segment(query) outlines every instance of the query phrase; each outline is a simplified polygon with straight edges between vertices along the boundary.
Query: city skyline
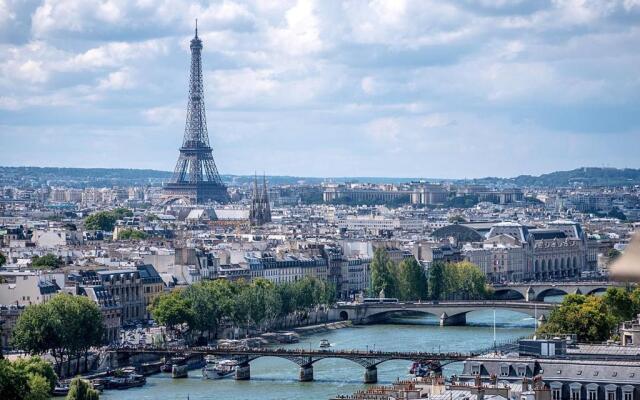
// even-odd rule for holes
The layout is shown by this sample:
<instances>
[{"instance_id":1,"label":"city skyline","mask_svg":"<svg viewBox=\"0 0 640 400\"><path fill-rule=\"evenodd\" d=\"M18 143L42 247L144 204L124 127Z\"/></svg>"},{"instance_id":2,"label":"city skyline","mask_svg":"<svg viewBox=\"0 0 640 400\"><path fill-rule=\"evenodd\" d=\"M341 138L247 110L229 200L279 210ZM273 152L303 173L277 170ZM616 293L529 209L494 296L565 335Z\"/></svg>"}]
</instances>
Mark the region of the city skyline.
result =
<instances>
[{"instance_id":1,"label":"city skyline","mask_svg":"<svg viewBox=\"0 0 640 400\"><path fill-rule=\"evenodd\" d=\"M56 1L18 3L0 0L0 134L3 164L72 167L116 167L171 170L183 135L188 77L188 43L197 17L204 45L203 60L209 131L221 174L251 175L256 169L274 175L311 176L428 176L446 179L545 173L587 166L638 167L635 149L640 148L639 75L637 71L640 5L637 1L601 2L450 2L334 3L302 1L272 4L227 1L206 6L179 2L149 3L106 2L96 6L90 2Z\"/></svg>"}]
</instances>

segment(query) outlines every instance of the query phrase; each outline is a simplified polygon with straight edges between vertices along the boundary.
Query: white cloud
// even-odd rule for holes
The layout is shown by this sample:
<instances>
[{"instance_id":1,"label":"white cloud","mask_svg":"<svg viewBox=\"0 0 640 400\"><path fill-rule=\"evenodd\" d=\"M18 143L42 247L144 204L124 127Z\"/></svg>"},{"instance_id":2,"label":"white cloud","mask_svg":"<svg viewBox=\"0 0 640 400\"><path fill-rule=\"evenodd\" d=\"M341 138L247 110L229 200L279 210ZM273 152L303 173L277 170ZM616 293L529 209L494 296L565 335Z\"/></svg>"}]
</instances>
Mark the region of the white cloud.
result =
<instances>
[{"instance_id":1,"label":"white cloud","mask_svg":"<svg viewBox=\"0 0 640 400\"><path fill-rule=\"evenodd\" d=\"M320 35L320 23L314 9L316 4L313 0L298 0L296 4L286 12L285 17L286 24L283 28L277 27L269 28L267 33L270 39L271 44L276 50L293 55L302 55L315 53L321 51L326 47Z\"/></svg>"},{"instance_id":2,"label":"white cloud","mask_svg":"<svg viewBox=\"0 0 640 400\"><path fill-rule=\"evenodd\" d=\"M124 68L114 72L109 73L106 78L100 79L98 86L98 89L103 90L116 90L129 89L135 86L135 78L132 73L130 69Z\"/></svg>"},{"instance_id":3,"label":"white cloud","mask_svg":"<svg viewBox=\"0 0 640 400\"><path fill-rule=\"evenodd\" d=\"M306 154L305 160L325 159L338 160L346 148L350 149L347 165L385 174L369 156L374 151L390 157L386 167L415 176L412 168L432 168L447 164L438 153L462 155L471 160L487 160L487 170L512 162L498 153L516 147L522 157L538 153L555 134L575 162L585 159L578 151L589 153L594 163L609 159L601 138L615 134L628 140L631 132L639 132L640 118L632 112L640 99L640 58L638 54L640 6L639 0L552 0L549 4L533 0L461 1L405 0L322 1L318 0L249 1L133 0L46 0L23 7L20 1L0 1L0 37L0 118L6 126L26 125L36 136L44 124L60 134L60 142L73 149L78 143L64 138L64 132L77 129L78 109L89 126L82 128L105 139L105 131L127 135L146 127L157 134L154 151L171 155L166 168L172 168L177 127L184 124L190 43L195 18L199 18L199 35L204 41L204 63L208 120L214 142L238 160L228 163L238 168L256 162L249 143L259 143L261 148L278 143L277 156ZM339 162L317 166L290 161L285 165L303 170L281 171L300 175L310 170L344 176ZM26 160L30 144L16 134L14 148ZM160 163L151 151L138 157L139 162ZM34 108L29 122L20 116L20 110ZM603 149L600 155L590 150L596 143ZM608 106L616 110L616 117L606 112ZM445 175L429 169L429 176ZM74 158L61 155L63 163ZM308 155L311 147L318 155Z\"/></svg>"}]
</instances>

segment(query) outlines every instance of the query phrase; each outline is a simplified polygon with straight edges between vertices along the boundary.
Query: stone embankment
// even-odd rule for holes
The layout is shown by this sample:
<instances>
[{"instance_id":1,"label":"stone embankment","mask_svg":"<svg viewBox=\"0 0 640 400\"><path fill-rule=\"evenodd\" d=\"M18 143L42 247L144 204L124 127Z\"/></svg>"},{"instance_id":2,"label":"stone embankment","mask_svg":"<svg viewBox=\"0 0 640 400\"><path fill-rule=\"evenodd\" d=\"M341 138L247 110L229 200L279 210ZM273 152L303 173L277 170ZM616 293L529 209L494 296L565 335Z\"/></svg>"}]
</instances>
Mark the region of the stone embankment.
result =
<instances>
[{"instance_id":1,"label":"stone embankment","mask_svg":"<svg viewBox=\"0 0 640 400\"><path fill-rule=\"evenodd\" d=\"M302 327L295 328L292 330L300 335L314 334L317 333L325 332L337 329L347 328L352 326L352 321L339 321L335 322L313 325Z\"/></svg>"}]
</instances>

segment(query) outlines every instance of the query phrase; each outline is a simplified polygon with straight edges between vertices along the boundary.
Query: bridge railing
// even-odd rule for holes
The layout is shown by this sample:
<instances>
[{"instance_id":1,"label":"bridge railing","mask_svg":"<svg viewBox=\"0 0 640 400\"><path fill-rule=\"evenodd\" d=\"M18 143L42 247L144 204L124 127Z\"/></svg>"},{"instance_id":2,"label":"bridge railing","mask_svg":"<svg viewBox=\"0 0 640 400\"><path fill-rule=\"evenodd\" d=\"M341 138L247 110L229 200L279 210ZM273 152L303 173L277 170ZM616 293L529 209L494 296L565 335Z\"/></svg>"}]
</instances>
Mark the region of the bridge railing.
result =
<instances>
[{"instance_id":1,"label":"bridge railing","mask_svg":"<svg viewBox=\"0 0 640 400\"><path fill-rule=\"evenodd\" d=\"M302 348L292 349L276 348L278 349L266 348L254 348L234 349L208 346L202 347L168 347L148 345L139 345L135 346L110 346L107 351L111 352L142 353L152 353L189 354L197 353L206 354L247 355L261 355L320 356L324 357L331 356L350 356L368 358L385 358L424 359L462 359L478 355L478 353L466 353L454 352L440 353L415 351L411 352L350 349L352 350L310 350Z\"/></svg>"}]
</instances>

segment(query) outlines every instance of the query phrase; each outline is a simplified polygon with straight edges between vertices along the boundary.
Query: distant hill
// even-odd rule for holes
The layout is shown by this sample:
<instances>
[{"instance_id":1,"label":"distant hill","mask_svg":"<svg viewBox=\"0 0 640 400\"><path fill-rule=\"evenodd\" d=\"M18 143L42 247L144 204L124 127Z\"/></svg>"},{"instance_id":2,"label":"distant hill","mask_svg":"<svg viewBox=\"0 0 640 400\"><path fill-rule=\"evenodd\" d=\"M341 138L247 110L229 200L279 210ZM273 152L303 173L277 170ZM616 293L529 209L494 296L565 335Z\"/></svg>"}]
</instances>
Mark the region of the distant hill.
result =
<instances>
[{"instance_id":1,"label":"distant hill","mask_svg":"<svg viewBox=\"0 0 640 400\"><path fill-rule=\"evenodd\" d=\"M36 186L44 184L80 187L95 186L99 187L143 185L159 185L171 178L172 172L146 169L100 168L15 167L0 167L0 185L25 184ZM512 178L491 177L469 180L446 180L458 183L474 183L495 186L546 187L636 185L640 184L640 169L625 169L587 167L568 171L558 171L538 176L522 175ZM284 176L266 176L271 185L304 184L318 184L328 181L339 183L345 182L392 183L404 183L417 180L442 181L442 179L424 178L350 177L333 177L329 178ZM255 178L251 175L222 175L221 177L226 184L239 185L250 183Z\"/></svg>"},{"instance_id":2,"label":"distant hill","mask_svg":"<svg viewBox=\"0 0 640 400\"><path fill-rule=\"evenodd\" d=\"M534 186L547 187L570 186L610 186L631 185L640 184L640 169L625 169L607 168L586 167L567 171L558 171L538 176L522 175L512 179L515 184L519 186Z\"/></svg>"}]
</instances>

